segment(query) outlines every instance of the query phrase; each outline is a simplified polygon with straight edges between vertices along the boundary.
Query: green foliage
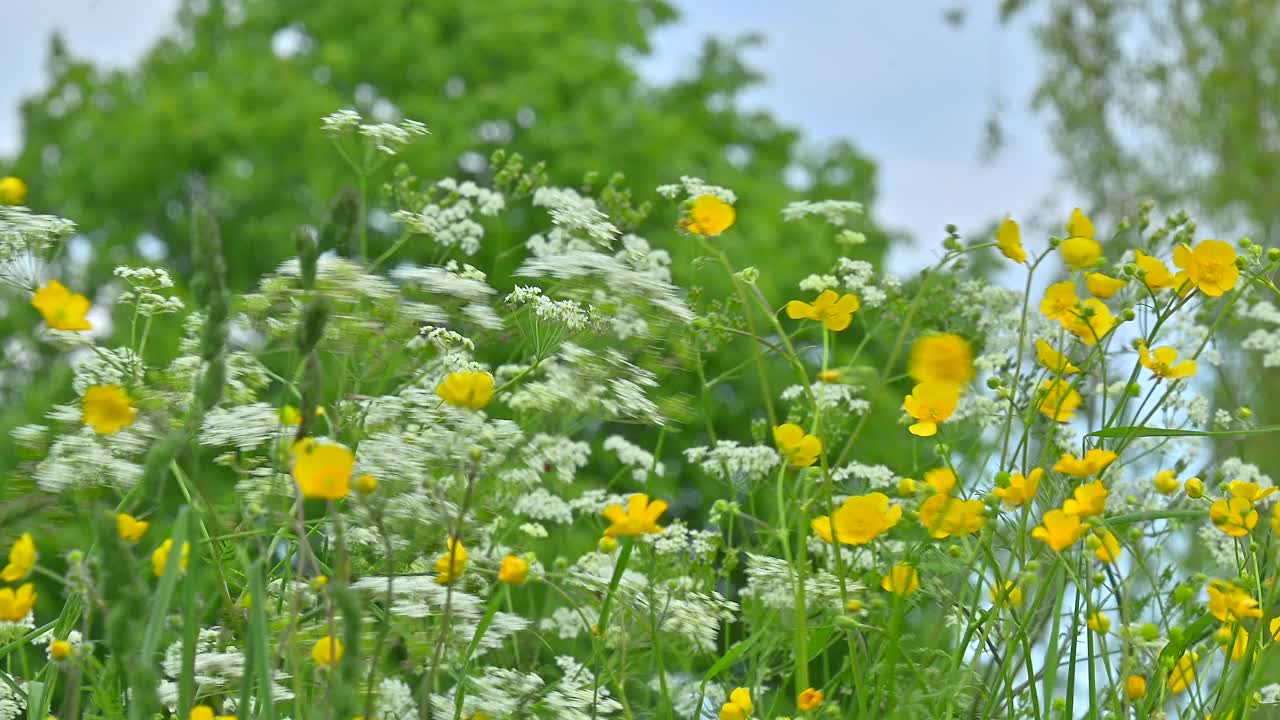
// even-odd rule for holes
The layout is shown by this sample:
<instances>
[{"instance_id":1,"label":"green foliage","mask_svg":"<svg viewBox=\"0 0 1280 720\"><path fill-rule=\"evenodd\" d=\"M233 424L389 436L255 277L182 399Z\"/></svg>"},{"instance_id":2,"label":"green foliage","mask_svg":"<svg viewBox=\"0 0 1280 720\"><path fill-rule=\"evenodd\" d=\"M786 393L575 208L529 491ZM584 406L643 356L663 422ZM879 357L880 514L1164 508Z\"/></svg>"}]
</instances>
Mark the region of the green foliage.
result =
<instances>
[{"instance_id":1,"label":"green foliage","mask_svg":"<svg viewBox=\"0 0 1280 720\"><path fill-rule=\"evenodd\" d=\"M648 198L652 187L689 173L738 190L743 223L756 228L743 242L751 249L791 247L787 263L798 269L822 256L800 235L767 222L792 195L782 179L787 168L801 168L814 179L813 195L873 201L874 167L845 143L820 151L801 151L799 136L764 113L740 111L736 98L761 77L742 63L737 45L708 41L692 75L664 87L642 82L631 61L649 50L648 34L676 16L664 2L602 3L567 0L539 4L536 14L520 1L422 3L406 0L365 4L289 1L184 3L177 33L161 41L135 69L111 73L71 58L56 38L50 52L51 87L23 104L24 144L12 170L33 186L29 204L75 218L94 240L94 285L132 252L141 235L160 239L179 267L190 267L187 209L192 195L202 195L224 230L231 286L239 290L293 252L293 228L329 214L325 205L351 178L322 133L299 130L316 127L318 118L348 104L373 117L389 112L427 122L433 137L407 150L403 159L423 176L487 179L494 171L486 159L499 147L546 161L552 182L572 186L608 159ZM488 257L499 255L537 230L533 217L490 229ZM301 38L299 52L283 58L273 52L273 43L284 37ZM369 241L371 255L381 253L394 239L375 224ZM345 196L341 221L330 227L339 236L354 216L350 194ZM872 255L882 247L883 235L869 224ZM670 216L652 219L650 229L675 222ZM337 237L324 237L321 250L339 245ZM408 260L429 257L409 247ZM385 207L370 196L371 210Z\"/></svg>"}]
</instances>

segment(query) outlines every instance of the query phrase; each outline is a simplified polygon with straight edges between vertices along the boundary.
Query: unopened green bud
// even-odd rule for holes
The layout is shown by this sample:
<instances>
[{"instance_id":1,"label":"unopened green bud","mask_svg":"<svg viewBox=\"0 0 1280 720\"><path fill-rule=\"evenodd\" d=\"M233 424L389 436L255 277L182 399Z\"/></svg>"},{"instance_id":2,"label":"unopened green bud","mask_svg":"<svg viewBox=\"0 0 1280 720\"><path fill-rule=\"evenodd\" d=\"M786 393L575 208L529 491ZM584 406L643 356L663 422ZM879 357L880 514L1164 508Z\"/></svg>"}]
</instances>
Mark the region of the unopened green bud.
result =
<instances>
[{"instance_id":1,"label":"unopened green bud","mask_svg":"<svg viewBox=\"0 0 1280 720\"><path fill-rule=\"evenodd\" d=\"M1131 397L1136 397L1140 396L1142 389L1141 385L1136 382L1127 384L1126 389L1127 394Z\"/></svg>"},{"instance_id":2,"label":"unopened green bud","mask_svg":"<svg viewBox=\"0 0 1280 720\"><path fill-rule=\"evenodd\" d=\"M1195 589L1185 584L1177 587L1173 594L1173 599L1176 604L1183 604L1191 600L1195 594Z\"/></svg>"},{"instance_id":3,"label":"unopened green bud","mask_svg":"<svg viewBox=\"0 0 1280 720\"><path fill-rule=\"evenodd\" d=\"M1139 629L1139 633L1142 638L1147 641L1155 641L1159 636L1160 632L1158 627L1152 623L1144 623Z\"/></svg>"},{"instance_id":4,"label":"unopened green bud","mask_svg":"<svg viewBox=\"0 0 1280 720\"><path fill-rule=\"evenodd\" d=\"M1001 386L1002 382L998 377L992 376L987 379L986 384L989 389L996 389Z\"/></svg>"},{"instance_id":5,"label":"unopened green bud","mask_svg":"<svg viewBox=\"0 0 1280 720\"><path fill-rule=\"evenodd\" d=\"M1122 318L1126 321L1132 321L1136 318L1136 314L1134 309L1129 307L1125 307L1121 314Z\"/></svg>"}]
</instances>

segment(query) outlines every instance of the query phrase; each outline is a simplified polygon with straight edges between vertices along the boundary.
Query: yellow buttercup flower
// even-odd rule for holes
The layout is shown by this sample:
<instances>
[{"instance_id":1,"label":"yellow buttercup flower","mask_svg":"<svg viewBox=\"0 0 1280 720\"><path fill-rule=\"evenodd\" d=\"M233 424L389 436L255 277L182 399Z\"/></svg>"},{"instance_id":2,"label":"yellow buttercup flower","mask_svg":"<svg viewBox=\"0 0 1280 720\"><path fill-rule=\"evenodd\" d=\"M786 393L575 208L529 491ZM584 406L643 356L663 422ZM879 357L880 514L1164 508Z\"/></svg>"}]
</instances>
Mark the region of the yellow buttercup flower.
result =
<instances>
[{"instance_id":1,"label":"yellow buttercup flower","mask_svg":"<svg viewBox=\"0 0 1280 720\"><path fill-rule=\"evenodd\" d=\"M691 232L706 236L713 236L722 233L734 224L736 217L735 208L712 194L704 194L694 198L690 206L687 217L680 222L681 227Z\"/></svg>"},{"instance_id":2,"label":"yellow buttercup flower","mask_svg":"<svg viewBox=\"0 0 1280 720\"><path fill-rule=\"evenodd\" d=\"M211 707L202 705L193 707L190 712L189 719L192 720L237 720L237 716L231 715L215 715L214 711Z\"/></svg>"},{"instance_id":3,"label":"yellow buttercup flower","mask_svg":"<svg viewBox=\"0 0 1280 720\"><path fill-rule=\"evenodd\" d=\"M1175 281L1179 287L1188 282L1205 294L1212 297L1218 297L1234 288L1239 278L1239 270L1236 265L1236 251L1230 244L1219 240L1205 240L1198 244L1194 249L1185 244L1175 247L1173 255L1174 264L1183 271L1178 274Z\"/></svg>"},{"instance_id":4,"label":"yellow buttercup flower","mask_svg":"<svg viewBox=\"0 0 1280 720\"><path fill-rule=\"evenodd\" d=\"M952 492L958 483L958 478L952 469L948 467L942 467L929 470L925 473L924 478L926 483L935 493L948 494Z\"/></svg>"},{"instance_id":5,"label":"yellow buttercup flower","mask_svg":"<svg viewBox=\"0 0 1280 720\"><path fill-rule=\"evenodd\" d=\"M928 437L936 434L938 424L948 419L954 412L958 403L960 390L959 386L948 382L922 382L914 387L911 394L904 398L903 409L917 421L908 428L913 435Z\"/></svg>"},{"instance_id":6,"label":"yellow buttercup flower","mask_svg":"<svg viewBox=\"0 0 1280 720\"><path fill-rule=\"evenodd\" d=\"M1195 360L1185 360L1176 364L1178 353L1175 348L1168 346L1163 346L1150 351L1146 345L1139 345L1140 364L1151 371L1158 378L1168 378L1175 379L1192 377L1197 372L1197 364Z\"/></svg>"},{"instance_id":7,"label":"yellow buttercup flower","mask_svg":"<svg viewBox=\"0 0 1280 720\"><path fill-rule=\"evenodd\" d=\"M1104 614L1100 612L1093 612L1087 619L1087 625L1089 629L1099 634L1105 634L1109 631L1111 624L1110 619Z\"/></svg>"},{"instance_id":8,"label":"yellow buttercup flower","mask_svg":"<svg viewBox=\"0 0 1280 720\"><path fill-rule=\"evenodd\" d=\"M20 622L32 611L37 598L33 583L26 583L15 590L7 587L0 590L0 621L9 622Z\"/></svg>"},{"instance_id":9,"label":"yellow buttercup flower","mask_svg":"<svg viewBox=\"0 0 1280 720\"><path fill-rule=\"evenodd\" d=\"M969 342L961 336L951 333L936 333L922 336L913 343L908 363L908 373L917 383L932 382L950 383L959 386L963 386L972 380L975 374L972 348Z\"/></svg>"},{"instance_id":10,"label":"yellow buttercup flower","mask_svg":"<svg viewBox=\"0 0 1280 720\"><path fill-rule=\"evenodd\" d=\"M93 428L97 433L105 435L116 433L134 422L138 411L131 405L128 395L124 389L116 385L93 385L85 389L81 403L83 422Z\"/></svg>"},{"instance_id":11,"label":"yellow buttercup flower","mask_svg":"<svg viewBox=\"0 0 1280 720\"><path fill-rule=\"evenodd\" d=\"M32 535L28 533L24 533L15 541L10 550L7 564L0 573L0 580L10 583L15 583L24 579L30 575L37 561L38 553Z\"/></svg>"},{"instance_id":12,"label":"yellow buttercup flower","mask_svg":"<svg viewBox=\"0 0 1280 720\"><path fill-rule=\"evenodd\" d=\"M921 523L934 539L941 539L956 535L963 535L976 532L981 529L985 522L984 511L985 505L981 500L975 499L964 500L944 493L937 493L923 502L919 511Z\"/></svg>"},{"instance_id":13,"label":"yellow buttercup flower","mask_svg":"<svg viewBox=\"0 0 1280 720\"><path fill-rule=\"evenodd\" d=\"M821 440L815 436L807 433L798 425L790 423L773 427L773 434L775 442L781 452L787 459L790 465L794 467L807 467L813 465L821 454L823 446Z\"/></svg>"},{"instance_id":14,"label":"yellow buttercup flower","mask_svg":"<svg viewBox=\"0 0 1280 720\"><path fill-rule=\"evenodd\" d=\"M1045 514L1042 520L1042 524L1032 530L1032 537L1046 543L1056 552L1060 552L1072 546L1083 536L1085 529L1078 515L1068 514L1059 509L1054 509Z\"/></svg>"},{"instance_id":15,"label":"yellow buttercup flower","mask_svg":"<svg viewBox=\"0 0 1280 720\"><path fill-rule=\"evenodd\" d=\"M1092 448L1086 452L1083 458L1077 459L1074 454L1063 454L1052 470L1076 477L1083 478L1099 474L1109 466L1119 456L1115 452L1099 448Z\"/></svg>"},{"instance_id":16,"label":"yellow buttercup flower","mask_svg":"<svg viewBox=\"0 0 1280 720\"><path fill-rule=\"evenodd\" d=\"M72 292L56 280L51 280L33 294L32 304L41 314L50 328L68 331L92 331L93 327L86 317L90 309L90 301L83 295Z\"/></svg>"},{"instance_id":17,"label":"yellow buttercup flower","mask_svg":"<svg viewBox=\"0 0 1280 720\"><path fill-rule=\"evenodd\" d=\"M357 478L355 484L355 488L361 495L370 495L377 491L379 484L377 479L370 474L364 473Z\"/></svg>"},{"instance_id":18,"label":"yellow buttercup flower","mask_svg":"<svg viewBox=\"0 0 1280 720\"><path fill-rule=\"evenodd\" d=\"M124 513L116 514L118 536L123 540L130 543L139 541L150 527L149 521L139 520L131 515Z\"/></svg>"},{"instance_id":19,"label":"yellow buttercup flower","mask_svg":"<svg viewBox=\"0 0 1280 720\"><path fill-rule=\"evenodd\" d=\"M901 505L891 504L888 496L878 492L847 498L831 517L823 516L815 518L811 524L812 529L826 542L832 543L837 536L840 544L859 545L869 543L896 525L902 516Z\"/></svg>"},{"instance_id":20,"label":"yellow buttercup flower","mask_svg":"<svg viewBox=\"0 0 1280 720\"><path fill-rule=\"evenodd\" d=\"M1201 497L1205 494L1205 487L1203 481L1198 478L1194 477L1189 479L1185 482L1184 487L1187 496L1193 499L1197 499Z\"/></svg>"},{"instance_id":21,"label":"yellow buttercup flower","mask_svg":"<svg viewBox=\"0 0 1280 720\"><path fill-rule=\"evenodd\" d=\"M172 539L167 539L153 551L151 558L153 573L157 578L163 576L167 567L167 562L174 544ZM184 572L189 568L190 548L190 542L184 542L180 553L179 566L180 572Z\"/></svg>"},{"instance_id":22,"label":"yellow buttercup flower","mask_svg":"<svg viewBox=\"0 0 1280 720\"><path fill-rule=\"evenodd\" d=\"M1145 253L1141 250L1137 250L1135 256L1135 263L1139 269L1145 273L1143 280L1146 286L1153 291L1157 291L1173 286L1175 282L1175 276L1162 261Z\"/></svg>"},{"instance_id":23,"label":"yellow buttercup flower","mask_svg":"<svg viewBox=\"0 0 1280 720\"><path fill-rule=\"evenodd\" d=\"M1019 224L1007 215L997 228L996 235L998 247L1004 256L1018 263L1025 263L1028 258L1022 244Z\"/></svg>"},{"instance_id":24,"label":"yellow buttercup flower","mask_svg":"<svg viewBox=\"0 0 1280 720\"><path fill-rule=\"evenodd\" d=\"M823 290L812 303L795 300L786 303L787 316L794 320L807 319L823 323L827 329L834 331L844 331L851 323L853 314L860 309L860 299L853 294L840 295L833 290Z\"/></svg>"},{"instance_id":25,"label":"yellow buttercup flower","mask_svg":"<svg viewBox=\"0 0 1280 720\"><path fill-rule=\"evenodd\" d=\"M1083 402L1080 394L1065 381L1060 378L1054 378L1042 382L1040 388L1044 395L1039 407L1041 413L1056 422L1067 422L1074 418L1075 412Z\"/></svg>"},{"instance_id":26,"label":"yellow buttercup flower","mask_svg":"<svg viewBox=\"0 0 1280 720\"><path fill-rule=\"evenodd\" d=\"M1180 693L1185 691L1195 679L1195 666L1200 656L1194 652L1187 652L1181 656L1170 673L1167 683L1169 690L1174 693Z\"/></svg>"},{"instance_id":27,"label":"yellow buttercup flower","mask_svg":"<svg viewBox=\"0 0 1280 720\"><path fill-rule=\"evenodd\" d=\"M11 176L0 178L0 205L22 205L25 201L28 190L27 186L23 180L17 177Z\"/></svg>"},{"instance_id":28,"label":"yellow buttercup flower","mask_svg":"<svg viewBox=\"0 0 1280 720\"><path fill-rule=\"evenodd\" d=\"M1210 506L1210 518L1218 529L1231 537L1244 537L1258 524L1259 514L1250 501L1241 497L1233 497L1216 501Z\"/></svg>"},{"instance_id":29,"label":"yellow buttercup flower","mask_svg":"<svg viewBox=\"0 0 1280 720\"><path fill-rule=\"evenodd\" d=\"M447 549L438 557L435 567L437 574L435 581L439 584L450 584L463 574L469 559L469 554L461 541L451 536L446 541Z\"/></svg>"},{"instance_id":30,"label":"yellow buttercup flower","mask_svg":"<svg viewBox=\"0 0 1280 720\"><path fill-rule=\"evenodd\" d=\"M1125 685L1125 697L1131 702L1135 702L1145 696L1147 689L1147 680L1142 675L1132 675L1126 678Z\"/></svg>"},{"instance_id":31,"label":"yellow buttercup flower","mask_svg":"<svg viewBox=\"0 0 1280 720\"><path fill-rule=\"evenodd\" d=\"M1013 581L1006 581L1002 589L992 584L989 590L989 596L993 604L999 606L1020 606L1023 602L1024 598L1024 594L1021 588Z\"/></svg>"},{"instance_id":32,"label":"yellow buttercup flower","mask_svg":"<svg viewBox=\"0 0 1280 720\"><path fill-rule=\"evenodd\" d=\"M798 708L803 711L810 711L815 710L821 706L824 699L824 692L810 687L800 693L797 699Z\"/></svg>"},{"instance_id":33,"label":"yellow buttercup flower","mask_svg":"<svg viewBox=\"0 0 1280 720\"><path fill-rule=\"evenodd\" d=\"M1040 312L1049 320L1055 320L1063 323L1075 317L1076 308L1079 304L1079 298L1076 293L1074 283L1068 280L1052 284L1047 288L1039 307Z\"/></svg>"},{"instance_id":34,"label":"yellow buttercup flower","mask_svg":"<svg viewBox=\"0 0 1280 720\"><path fill-rule=\"evenodd\" d=\"M1276 492L1277 488L1274 486L1264 488L1256 483L1237 480L1232 480L1227 487L1228 493L1233 497L1246 499L1252 503L1256 503Z\"/></svg>"},{"instance_id":35,"label":"yellow buttercup flower","mask_svg":"<svg viewBox=\"0 0 1280 720\"><path fill-rule=\"evenodd\" d=\"M71 643L65 640L53 640L49 646L49 656L51 660L58 662L64 661L72 655L74 648Z\"/></svg>"},{"instance_id":36,"label":"yellow buttercup flower","mask_svg":"<svg viewBox=\"0 0 1280 720\"><path fill-rule=\"evenodd\" d=\"M1066 329L1076 335L1087 345L1093 346L1119 324L1119 319L1113 315L1107 306L1095 298L1088 298L1077 307L1069 318L1061 322Z\"/></svg>"},{"instance_id":37,"label":"yellow buttercup flower","mask_svg":"<svg viewBox=\"0 0 1280 720\"><path fill-rule=\"evenodd\" d=\"M507 555L502 561L499 569L498 580L503 583L510 585L522 585L527 581L529 570L529 565L527 561L517 556L511 555Z\"/></svg>"},{"instance_id":38,"label":"yellow buttercup flower","mask_svg":"<svg viewBox=\"0 0 1280 720\"><path fill-rule=\"evenodd\" d=\"M919 590L919 575L917 569L904 563L899 563L892 568L888 574L883 577L881 584L881 588L886 591L891 592L901 597L907 597Z\"/></svg>"},{"instance_id":39,"label":"yellow buttercup flower","mask_svg":"<svg viewBox=\"0 0 1280 720\"><path fill-rule=\"evenodd\" d=\"M1259 601L1255 599L1245 590L1229 582L1215 579L1208 584L1209 608L1210 613L1221 622L1231 623L1250 618L1262 618L1262 612Z\"/></svg>"},{"instance_id":40,"label":"yellow buttercup flower","mask_svg":"<svg viewBox=\"0 0 1280 720\"><path fill-rule=\"evenodd\" d=\"M830 384L840 383L843 377L843 372L839 369L829 369L818 372L816 376L819 381Z\"/></svg>"},{"instance_id":41,"label":"yellow buttercup flower","mask_svg":"<svg viewBox=\"0 0 1280 720\"><path fill-rule=\"evenodd\" d=\"M1028 474L1016 473L1010 475L1008 487L996 487L992 492L1002 500L1005 507L1010 508L1016 508L1033 499L1037 493L1043 473L1043 468L1035 468Z\"/></svg>"},{"instance_id":42,"label":"yellow buttercup flower","mask_svg":"<svg viewBox=\"0 0 1280 720\"><path fill-rule=\"evenodd\" d=\"M350 489L352 469L354 465L354 454L347 447L334 443L322 443L313 438L308 437L295 442L292 449L294 458L292 473L304 498L311 499L338 500L347 496Z\"/></svg>"},{"instance_id":43,"label":"yellow buttercup flower","mask_svg":"<svg viewBox=\"0 0 1280 720\"><path fill-rule=\"evenodd\" d=\"M664 529L656 523L668 506L667 502L658 499L650 502L649 495L637 493L629 497L626 511L619 505L610 505L603 510L604 517L612 523L605 531L605 535L611 537L650 534L660 534Z\"/></svg>"},{"instance_id":44,"label":"yellow buttercup flower","mask_svg":"<svg viewBox=\"0 0 1280 720\"><path fill-rule=\"evenodd\" d=\"M1058 374L1067 375L1079 372L1079 368L1070 362L1068 358L1045 341L1038 338L1035 342L1037 353L1037 360L1044 367Z\"/></svg>"},{"instance_id":45,"label":"yellow buttercup flower","mask_svg":"<svg viewBox=\"0 0 1280 720\"><path fill-rule=\"evenodd\" d=\"M1064 501L1062 509L1065 513L1085 518L1101 514L1105 510L1105 505L1109 492L1102 482L1098 480L1078 487L1074 490L1073 497Z\"/></svg>"},{"instance_id":46,"label":"yellow buttercup flower","mask_svg":"<svg viewBox=\"0 0 1280 720\"><path fill-rule=\"evenodd\" d=\"M338 638L330 636L321 639L314 644L311 653L312 661L317 665L331 668L336 666L341 660L345 652L344 643Z\"/></svg>"},{"instance_id":47,"label":"yellow buttercup flower","mask_svg":"<svg viewBox=\"0 0 1280 720\"><path fill-rule=\"evenodd\" d=\"M1237 625L1224 625L1215 634L1215 639L1222 648L1224 655L1228 656L1232 662L1239 662L1246 654L1249 638L1249 633L1244 627Z\"/></svg>"},{"instance_id":48,"label":"yellow buttercup flower","mask_svg":"<svg viewBox=\"0 0 1280 720\"><path fill-rule=\"evenodd\" d=\"M1094 238L1095 231L1092 221L1077 207L1073 212L1066 226L1068 236L1059 246L1060 255L1065 263L1071 268L1077 270L1083 269L1096 265L1102 254L1101 246Z\"/></svg>"},{"instance_id":49,"label":"yellow buttercup flower","mask_svg":"<svg viewBox=\"0 0 1280 720\"><path fill-rule=\"evenodd\" d=\"M722 705L719 715L720 720L744 720L752 713L753 705L749 690L743 687L738 687L731 692L728 701Z\"/></svg>"},{"instance_id":50,"label":"yellow buttercup flower","mask_svg":"<svg viewBox=\"0 0 1280 720\"><path fill-rule=\"evenodd\" d=\"M1086 288L1090 294L1098 298L1106 299L1111 297L1122 289L1127 282L1123 279L1116 279L1102 273L1094 272L1086 274L1085 279Z\"/></svg>"},{"instance_id":51,"label":"yellow buttercup flower","mask_svg":"<svg viewBox=\"0 0 1280 720\"><path fill-rule=\"evenodd\" d=\"M1166 469L1158 472L1153 479L1153 484L1157 492L1166 495L1172 494L1180 488L1180 484L1174 471Z\"/></svg>"},{"instance_id":52,"label":"yellow buttercup flower","mask_svg":"<svg viewBox=\"0 0 1280 720\"><path fill-rule=\"evenodd\" d=\"M1099 561L1110 564L1115 564L1123 553L1123 549L1117 537L1110 530L1102 529L1097 535L1099 544L1094 553Z\"/></svg>"},{"instance_id":53,"label":"yellow buttercup flower","mask_svg":"<svg viewBox=\"0 0 1280 720\"><path fill-rule=\"evenodd\" d=\"M1276 617L1271 620L1268 627L1273 640L1280 641L1280 617Z\"/></svg>"},{"instance_id":54,"label":"yellow buttercup flower","mask_svg":"<svg viewBox=\"0 0 1280 720\"><path fill-rule=\"evenodd\" d=\"M485 408L491 402L494 392L494 377L485 371L460 371L448 374L436 388L436 394L445 402L454 407L478 410Z\"/></svg>"}]
</instances>

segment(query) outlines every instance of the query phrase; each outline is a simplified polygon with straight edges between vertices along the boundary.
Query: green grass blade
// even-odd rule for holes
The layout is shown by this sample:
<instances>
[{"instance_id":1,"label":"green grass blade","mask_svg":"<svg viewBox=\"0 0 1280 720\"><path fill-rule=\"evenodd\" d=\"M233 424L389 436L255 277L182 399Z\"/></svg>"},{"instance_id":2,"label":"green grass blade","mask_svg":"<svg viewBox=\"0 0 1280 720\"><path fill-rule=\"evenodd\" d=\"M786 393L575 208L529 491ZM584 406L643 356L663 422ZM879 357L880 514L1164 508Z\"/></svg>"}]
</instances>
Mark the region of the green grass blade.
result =
<instances>
[{"instance_id":1,"label":"green grass blade","mask_svg":"<svg viewBox=\"0 0 1280 720\"><path fill-rule=\"evenodd\" d=\"M190 511L188 506L183 506L178 512L171 536L173 543L165 570L153 600L143 639L141 656L145 662L152 662L156 653L164 627L165 619L173 600L181 572L181 549L188 540L189 518Z\"/></svg>"},{"instance_id":2,"label":"green grass blade","mask_svg":"<svg viewBox=\"0 0 1280 720\"><path fill-rule=\"evenodd\" d=\"M1280 426L1269 426L1243 430L1221 431L1210 431L1164 428L1156 428L1141 426L1121 426L1102 429L1088 433L1087 437L1107 438L1142 437L1228 437L1260 435L1280 432Z\"/></svg>"}]
</instances>

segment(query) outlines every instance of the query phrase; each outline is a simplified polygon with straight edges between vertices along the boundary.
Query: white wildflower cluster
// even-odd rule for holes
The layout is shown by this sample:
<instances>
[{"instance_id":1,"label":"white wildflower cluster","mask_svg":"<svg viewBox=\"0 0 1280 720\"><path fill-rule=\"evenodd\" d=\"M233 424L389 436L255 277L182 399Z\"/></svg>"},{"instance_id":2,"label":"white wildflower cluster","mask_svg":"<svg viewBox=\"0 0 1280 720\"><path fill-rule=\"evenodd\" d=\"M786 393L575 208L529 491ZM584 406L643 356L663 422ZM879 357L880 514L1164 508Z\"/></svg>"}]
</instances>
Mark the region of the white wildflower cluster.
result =
<instances>
[{"instance_id":1,"label":"white wildflower cluster","mask_svg":"<svg viewBox=\"0 0 1280 720\"><path fill-rule=\"evenodd\" d=\"M871 465L853 461L832 471L832 480L841 486L848 485L857 488L869 488L873 490L883 490L895 486L899 476L891 469L883 465Z\"/></svg>"},{"instance_id":2,"label":"white wildflower cluster","mask_svg":"<svg viewBox=\"0 0 1280 720\"><path fill-rule=\"evenodd\" d=\"M780 394L781 399L790 403L800 403L806 405L814 405L824 412L840 412L858 416L865 414L870 410L870 402L860 396L863 389L858 386L841 383L831 383L819 382L809 386L797 385L788 386Z\"/></svg>"},{"instance_id":3,"label":"white wildflower cluster","mask_svg":"<svg viewBox=\"0 0 1280 720\"><path fill-rule=\"evenodd\" d=\"M120 304L134 306L136 315L145 318L160 314L170 314L182 311L185 305L180 298L170 294L163 294L159 291L172 289L174 284L167 271L161 268L119 266L114 269L114 275L122 280L128 285L128 289L121 293L117 299Z\"/></svg>"},{"instance_id":4,"label":"white wildflower cluster","mask_svg":"<svg viewBox=\"0 0 1280 720\"><path fill-rule=\"evenodd\" d=\"M570 524L573 520L572 507L558 495L552 493L545 488L539 487L519 497L512 509L513 514L542 521L547 521L564 524Z\"/></svg>"},{"instance_id":5,"label":"white wildflower cluster","mask_svg":"<svg viewBox=\"0 0 1280 720\"><path fill-rule=\"evenodd\" d=\"M120 452L102 442L90 428L84 428L77 432L63 434L52 444L46 457L36 464L33 479L42 490L53 493L59 493L73 488L88 487L113 487L126 492L142 477L142 466L132 458L140 457L137 453L140 447L133 448L134 454Z\"/></svg>"},{"instance_id":6,"label":"white wildflower cluster","mask_svg":"<svg viewBox=\"0 0 1280 720\"><path fill-rule=\"evenodd\" d=\"M640 484L647 483L650 472L659 477L665 476L665 464L656 461L652 453L630 442L621 436L617 435L610 435L603 444L604 449L613 452L624 466L630 467L633 481Z\"/></svg>"},{"instance_id":7,"label":"white wildflower cluster","mask_svg":"<svg viewBox=\"0 0 1280 720\"><path fill-rule=\"evenodd\" d=\"M1259 328L1251 330L1240 346L1244 349L1260 353L1263 367L1280 367L1280 310L1268 300L1262 300L1249 306L1242 313L1244 317L1266 324L1270 328Z\"/></svg>"},{"instance_id":8,"label":"white wildflower cluster","mask_svg":"<svg viewBox=\"0 0 1280 720\"><path fill-rule=\"evenodd\" d=\"M455 178L446 178L436 182L436 187L450 194L463 199L475 206L477 212L484 216L495 216L505 208L505 199L502 193L479 185L473 181L467 180L460 183ZM472 272L477 272L473 267Z\"/></svg>"},{"instance_id":9,"label":"white wildflower cluster","mask_svg":"<svg viewBox=\"0 0 1280 720\"><path fill-rule=\"evenodd\" d=\"M830 273L810 275L800 281L799 288L805 292L819 293L828 289L857 295L862 305L868 308L876 308L882 306L889 297L900 289L901 281L890 273L878 273L870 262L840 256Z\"/></svg>"},{"instance_id":10,"label":"white wildflower cluster","mask_svg":"<svg viewBox=\"0 0 1280 720\"><path fill-rule=\"evenodd\" d=\"M397 281L429 293L448 296L458 300L473 302L482 301L496 294L496 290L480 279L468 277L444 267L434 266L419 267L415 266L403 266L392 271L391 275Z\"/></svg>"},{"instance_id":11,"label":"white wildflower cluster","mask_svg":"<svg viewBox=\"0 0 1280 720\"><path fill-rule=\"evenodd\" d=\"M528 308L536 318L543 321L562 325L571 332L576 333L589 329L594 323L594 309L572 300L554 300L546 296L540 287L517 285L513 291L506 296L505 301L509 305Z\"/></svg>"},{"instance_id":12,"label":"white wildflower cluster","mask_svg":"<svg viewBox=\"0 0 1280 720\"><path fill-rule=\"evenodd\" d=\"M741 591L744 603L749 599L769 609L782 611L795 609L796 599L796 579L794 570L784 559L747 552L745 572L748 581ZM839 578L828 571L820 571L805 578L805 589L806 605L811 608L825 608L830 610L844 608ZM846 583L845 592L858 588Z\"/></svg>"},{"instance_id":13,"label":"white wildflower cluster","mask_svg":"<svg viewBox=\"0 0 1280 720\"><path fill-rule=\"evenodd\" d=\"M32 213L25 207L0 204L0 281L28 290L36 286L41 264L38 258L56 245L65 241L76 232L75 222L60 217Z\"/></svg>"},{"instance_id":14,"label":"white wildflower cluster","mask_svg":"<svg viewBox=\"0 0 1280 720\"><path fill-rule=\"evenodd\" d=\"M579 232L598 243L609 244L620 234L619 230L598 207L593 199L581 195L570 188L543 187L536 190L533 196L533 205L547 208L555 224L571 232Z\"/></svg>"},{"instance_id":15,"label":"white wildflower cluster","mask_svg":"<svg viewBox=\"0 0 1280 720\"><path fill-rule=\"evenodd\" d=\"M427 127L422 122L406 119L397 124L385 123L361 124L358 129L359 133L370 140L378 150L388 155L395 155L404 146L409 144L414 137L429 134Z\"/></svg>"},{"instance_id":16,"label":"white wildflower cluster","mask_svg":"<svg viewBox=\"0 0 1280 720\"><path fill-rule=\"evenodd\" d=\"M782 216L785 221L790 222L798 220L811 216L820 216L828 223L837 227L844 227L850 215L863 213L863 205L855 201L846 201L829 199L820 201L794 201L786 205L782 211Z\"/></svg>"},{"instance_id":17,"label":"white wildflower cluster","mask_svg":"<svg viewBox=\"0 0 1280 720\"><path fill-rule=\"evenodd\" d=\"M4 677L0 677L0 720L17 720L26 716L26 683L12 675L0 670ZM19 693L15 688L22 689Z\"/></svg>"},{"instance_id":18,"label":"white wildflower cluster","mask_svg":"<svg viewBox=\"0 0 1280 720\"><path fill-rule=\"evenodd\" d=\"M656 188L658 194L668 199L674 199L683 195L690 198L695 198L702 195L711 195L731 205L736 203L736 193L730 189L710 184L700 178L689 176L682 176L678 183L663 185Z\"/></svg>"},{"instance_id":19,"label":"white wildflower cluster","mask_svg":"<svg viewBox=\"0 0 1280 720\"><path fill-rule=\"evenodd\" d=\"M376 150L392 157L416 137L430 134L424 123L408 119L403 120L397 124L387 123L365 123L361 114L352 108L344 108L322 118L321 129L334 138L346 137L356 134L368 140Z\"/></svg>"},{"instance_id":20,"label":"white wildflower cluster","mask_svg":"<svg viewBox=\"0 0 1280 720\"><path fill-rule=\"evenodd\" d=\"M710 447L697 447L686 449L685 454L687 461L698 466L707 475L741 488L751 487L760 482L776 470L781 459L776 450L766 446L744 446L735 441L723 440Z\"/></svg>"}]
</instances>

